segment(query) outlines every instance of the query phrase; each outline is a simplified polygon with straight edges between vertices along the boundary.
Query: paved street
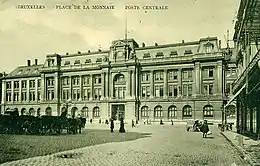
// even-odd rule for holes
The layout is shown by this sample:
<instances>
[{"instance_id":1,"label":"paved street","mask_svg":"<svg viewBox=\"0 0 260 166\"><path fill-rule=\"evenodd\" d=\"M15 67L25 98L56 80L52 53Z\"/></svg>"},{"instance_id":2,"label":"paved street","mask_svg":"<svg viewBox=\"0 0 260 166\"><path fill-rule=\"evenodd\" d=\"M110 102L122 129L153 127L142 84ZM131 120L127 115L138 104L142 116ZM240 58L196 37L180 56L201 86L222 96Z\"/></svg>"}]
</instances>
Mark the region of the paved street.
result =
<instances>
[{"instance_id":1,"label":"paved street","mask_svg":"<svg viewBox=\"0 0 260 166\"><path fill-rule=\"evenodd\" d=\"M135 131L139 132L152 133L151 137L127 142L110 143L77 149L46 156L31 158L2 164L3 166L14 165L56 166L77 165L77 166L84 165L88 166L99 165L105 166L120 165L126 165L143 166L147 165L152 166L158 166L160 165L165 166L169 165L184 166L204 165L219 166L243 165L237 152L229 144L216 128L211 127L213 133L210 138L203 139L201 133L190 132L186 132L184 125L177 124L173 126L168 124L163 126L156 125L148 126L141 125L136 128L131 129L129 125L126 126L127 131ZM104 128L109 126L102 124L92 124L91 128ZM73 154L72 158L64 158L64 154L68 155Z\"/></svg>"}]
</instances>

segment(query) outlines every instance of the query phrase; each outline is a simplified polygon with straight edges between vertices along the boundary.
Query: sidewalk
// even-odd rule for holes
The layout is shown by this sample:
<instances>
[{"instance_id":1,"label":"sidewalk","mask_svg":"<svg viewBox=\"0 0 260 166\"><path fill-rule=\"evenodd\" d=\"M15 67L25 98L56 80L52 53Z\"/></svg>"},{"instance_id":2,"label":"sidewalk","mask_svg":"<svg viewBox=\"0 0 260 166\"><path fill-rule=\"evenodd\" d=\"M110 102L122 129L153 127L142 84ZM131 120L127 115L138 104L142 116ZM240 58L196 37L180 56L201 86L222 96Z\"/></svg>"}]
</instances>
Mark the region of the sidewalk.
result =
<instances>
[{"instance_id":1,"label":"sidewalk","mask_svg":"<svg viewBox=\"0 0 260 166\"><path fill-rule=\"evenodd\" d=\"M252 166L260 166L260 141L256 141L251 139L250 138L239 134L233 131L223 131L225 132L220 132L236 149L240 152L244 159L248 161Z\"/></svg>"}]
</instances>

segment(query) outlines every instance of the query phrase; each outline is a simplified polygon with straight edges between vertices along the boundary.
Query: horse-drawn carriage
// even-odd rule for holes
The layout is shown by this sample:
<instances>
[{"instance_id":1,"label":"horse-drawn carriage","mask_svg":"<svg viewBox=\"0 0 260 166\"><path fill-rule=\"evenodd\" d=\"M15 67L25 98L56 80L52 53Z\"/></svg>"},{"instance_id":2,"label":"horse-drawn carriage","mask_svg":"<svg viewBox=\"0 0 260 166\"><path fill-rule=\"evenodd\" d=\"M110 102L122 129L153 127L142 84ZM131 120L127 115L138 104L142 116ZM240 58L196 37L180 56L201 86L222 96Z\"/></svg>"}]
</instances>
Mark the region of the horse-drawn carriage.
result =
<instances>
[{"instance_id":1,"label":"horse-drawn carriage","mask_svg":"<svg viewBox=\"0 0 260 166\"><path fill-rule=\"evenodd\" d=\"M24 133L31 134L59 134L63 132L64 129L68 132L66 133L71 133L75 134L79 132L80 133L81 133L81 129L85 127L86 119L81 117L79 118L68 118L65 116L46 116L46 115L38 117L33 116L29 115L23 115L19 116L17 112L13 112L2 115L0 115L0 133L9 133L20 134Z\"/></svg>"},{"instance_id":2,"label":"horse-drawn carriage","mask_svg":"<svg viewBox=\"0 0 260 166\"><path fill-rule=\"evenodd\" d=\"M199 120L188 120L186 126L186 130L188 131L199 132L200 131L200 127L201 127L203 122Z\"/></svg>"}]
</instances>

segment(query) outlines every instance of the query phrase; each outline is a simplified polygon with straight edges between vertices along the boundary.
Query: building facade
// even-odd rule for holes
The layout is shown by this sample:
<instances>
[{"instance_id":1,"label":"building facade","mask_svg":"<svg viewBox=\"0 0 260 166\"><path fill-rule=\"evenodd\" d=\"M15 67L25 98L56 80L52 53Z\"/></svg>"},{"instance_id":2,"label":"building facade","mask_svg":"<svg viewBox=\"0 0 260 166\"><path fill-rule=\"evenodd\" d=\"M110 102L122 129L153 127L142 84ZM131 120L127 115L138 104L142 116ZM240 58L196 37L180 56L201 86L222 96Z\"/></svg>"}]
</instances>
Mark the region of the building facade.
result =
<instances>
[{"instance_id":1,"label":"building facade","mask_svg":"<svg viewBox=\"0 0 260 166\"><path fill-rule=\"evenodd\" d=\"M235 30L234 39L236 46L236 62L238 69L238 78L234 81L233 86L234 97L237 101L237 129L239 133L251 136L253 138L259 139L260 137L260 97L260 76L260 61L260 49L259 45L260 37L260 0L245 0L241 1L237 16L237 21L235 26Z\"/></svg>"},{"instance_id":2,"label":"building facade","mask_svg":"<svg viewBox=\"0 0 260 166\"><path fill-rule=\"evenodd\" d=\"M75 116L79 114L95 121L112 118L117 120L122 116L126 121L133 120L170 121L185 121L189 119L206 119L213 122L217 122L221 121L223 108L223 77L224 71L223 66L224 56L216 37L209 37L207 38L201 38L199 41L160 45L146 46L143 42L141 47L132 39L113 41L109 50L92 52L81 53L61 55L55 54L47 55L44 64L38 65L36 60L35 64L31 64L28 60L28 65L18 67L8 75L4 77L2 84L3 86L2 92L3 96L1 106L2 110L13 109L18 109L20 114L47 115L59 115L64 111L68 110L68 114Z\"/></svg>"}]
</instances>

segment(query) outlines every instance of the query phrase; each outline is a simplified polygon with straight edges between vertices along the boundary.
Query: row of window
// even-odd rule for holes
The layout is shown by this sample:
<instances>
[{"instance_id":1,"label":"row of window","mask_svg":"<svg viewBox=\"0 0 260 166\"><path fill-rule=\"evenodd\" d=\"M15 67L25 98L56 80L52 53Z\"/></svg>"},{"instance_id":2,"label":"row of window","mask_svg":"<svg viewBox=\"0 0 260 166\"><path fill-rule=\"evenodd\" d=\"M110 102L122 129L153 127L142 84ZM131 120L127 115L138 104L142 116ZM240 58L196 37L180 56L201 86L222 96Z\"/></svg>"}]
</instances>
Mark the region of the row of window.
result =
<instances>
[{"instance_id":1,"label":"row of window","mask_svg":"<svg viewBox=\"0 0 260 166\"><path fill-rule=\"evenodd\" d=\"M164 57L164 53L162 52L157 52L155 56L157 58L163 58ZM150 59L151 58L151 54L149 53L144 53L143 58L144 59ZM170 57L175 56L179 55L178 54L178 52L174 50L175 51L172 51L169 53ZM192 50L185 50L184 52L184 56L185 55L193 54Z\"/></svg>"},{"instance_id":2,"label":"row of window","mask_svg":"<svg viewBox=\"0 0 260 166\"><path fill-rule=\"evenodd\" d=\"M80 85L80 76L75 76L77 77L71 77L73 78L67 77L63 77L62 80L62 85L70 85L70 83L71 81L72 85ZM91 76L89 75L85 76L83 76L82 79L82 84L85 85L90 85L90 80ZM101 84L101 75L94 75L93 78L93 83L96 84Z\"/></svg>"},{"instance_id":3,"label":"row of window","mask_svg":"<svg viewBox=\"0 0 260 166\"><path fill-rule=\"evenodd\" d=\"M204 117L212 117L214 116L213 111L213 106L209 105L206 105L203 109L203 113ZM153 111L154 114L152 116L156 117L154 118L159 118L164 117L164 109L163 111L162 106L156 106ZM177 117L177 107L173 105L174 106L170 106L167 111L167 117L169 118L173 118ZM192 107L188 105L185 105L182 109L182 116L185 117L192 117ZM149 118L147 117L151 116L151 111L153 110L149 110L148 106L143 106L141 109L141 117L144 118Z\"/></svg>"},{"instance_id":4,"label":"row of window","mask_svg":"<svg viewBox=\"0 0 260 166\"><path fill-rule=\"evenodd\" d=\"M75 60L74 63L74 65L80 65L81 63L81 61L79 60ZM91 63L91 59L85 59L85 62L83 63L87 64ZM65 66L70 65L71 65L71 61L65 61L64 64ZM102 58L97 58L96 61L96 63L101 63L102 62Z\"/></svg>"},{"instance_id":5,"label":"row of window","mask_svg":"<svg viewBox=\"0 0 260 166\"><path fill-rule=\"evenodd\" d=\"M191 69L181 70L181 75L183 80L192 80L193 78L192 73L193 75L193 70ZM202 71L202 77L205 78L213 78L214 76L214 68L212 67L210 68L203 68ZM169 70L167 73L167 78L169 81L174 80L178 80L178 70ZM154 71L154 81L164 80L164 71ZM141 81L143 82L152 80L150 78L151 73L149 72L142 72L141 75Z\"/></svg>"},{"instance_id":6,"label":"row of window","mask_svg":"<svg viewBox=\"0 0 260 166\"><path fill-rule=\"evenodd\" d=\"M37 101L35 100L40 101L41 99L41 92L39 91L38 90L37 95L34 91L30 91L32 92L29 92L28 100L31 101ZM20 95L19 92L14 92L13 95L13 101L20 101L19 96ZM6 101L8 101L8 102L12 101L12 94L11 92L7 92L6 95ZM27 101L27 92L22 92L21 95L21 101Z\"/></svg>"},{"instance_id":7,"label":"row of window","mask_svg":"<svg viewBox=\"0 0 260 166\"><path fill-rule=\"evenodd\" d=\"M20 85L22 88L27 88L27 80L22 80L21 82L21 86L19 82L20 81L14 81L14 86L13 88L15 89L19 89ZM36 86L35 81L36 80L29 80L29 88L34 88ZM11 81L7 81L9 82L6 82L6 89L11 89L12 87L12 85ZM41 85L41 80L37 80L37 87L39 87L40 89Z\"/></svg>"}]
</instances>

